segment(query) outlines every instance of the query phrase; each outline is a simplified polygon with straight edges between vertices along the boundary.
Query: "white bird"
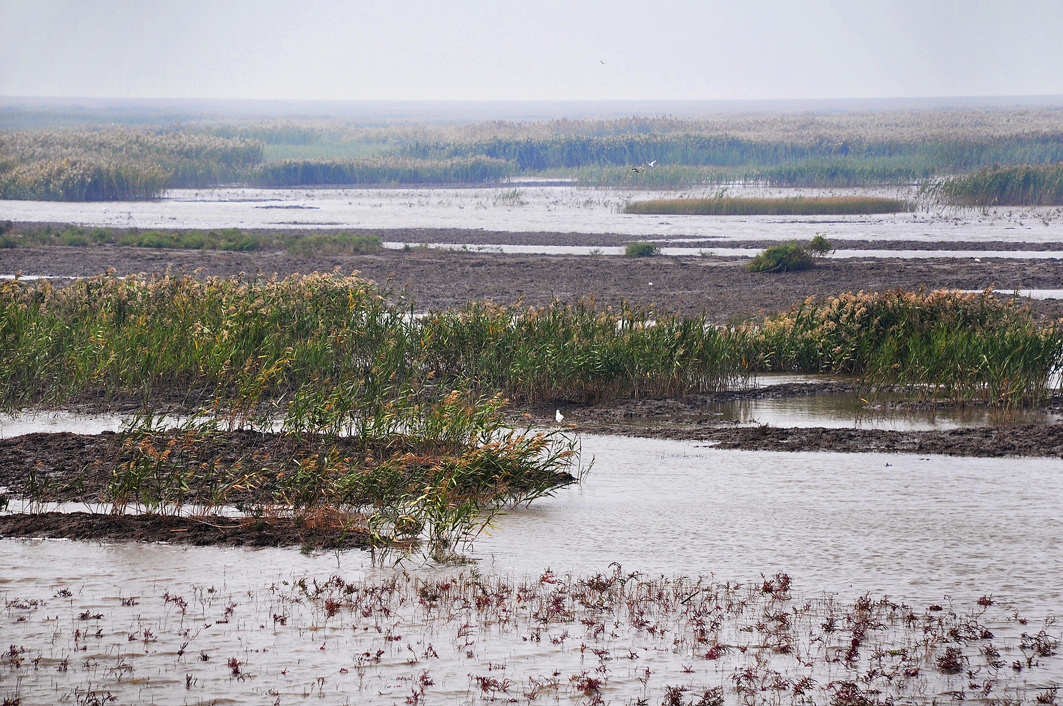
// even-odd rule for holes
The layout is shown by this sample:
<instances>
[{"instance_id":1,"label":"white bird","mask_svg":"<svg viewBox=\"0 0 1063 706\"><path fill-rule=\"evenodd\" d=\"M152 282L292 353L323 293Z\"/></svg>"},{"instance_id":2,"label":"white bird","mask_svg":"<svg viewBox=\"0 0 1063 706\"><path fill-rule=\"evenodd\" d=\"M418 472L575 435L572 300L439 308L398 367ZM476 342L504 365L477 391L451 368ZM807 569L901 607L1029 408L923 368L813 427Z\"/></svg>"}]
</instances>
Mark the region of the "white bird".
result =
<instances>
[{"instance_id":1,"label":"white bird","mask_svg":"<svg viewBox=\"0 0 1063 706\"><path fill-rule=\"evenodd\" d=\"M559 424L563 421L564 417L560 411L559 409L555 411L555 419L558 424Z\"/></svg>"},{"instance_id":2,"label":"white bird","mask_svg":"<svg viewBox=\"0 0 1063 706\"><path fill-rule=\"evenodd\" d=\"M655 167L657 160L654 160L650 162L645 163L651 168L655 168Z\"/></svg>"}]
</instances>

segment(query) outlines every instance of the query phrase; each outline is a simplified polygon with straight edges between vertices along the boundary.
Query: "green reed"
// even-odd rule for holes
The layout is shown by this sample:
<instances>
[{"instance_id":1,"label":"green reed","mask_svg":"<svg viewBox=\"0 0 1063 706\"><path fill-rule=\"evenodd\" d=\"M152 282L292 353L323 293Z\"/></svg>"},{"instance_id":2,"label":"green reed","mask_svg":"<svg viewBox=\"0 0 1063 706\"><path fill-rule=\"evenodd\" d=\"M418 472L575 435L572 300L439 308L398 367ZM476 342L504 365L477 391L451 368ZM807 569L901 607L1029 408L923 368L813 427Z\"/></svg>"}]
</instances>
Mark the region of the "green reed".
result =
<instances>
[{"instance_id":1,"label":"green reed","mask_svg":"<svg viewBox=\"0 0 1063 706\"><path fill-rule=\"evenodd\" d=\"M757 368L778 371L812 371L857 374L868 388L901 386L921 396L957 400L980 400L1005 407L1042 401L1047 393L1050 375L1063 364L1063 328L1056 323L1038 325L1028 310L1014 301L999 302L989 291L978 294L944 290L917 293L894 290L883 294L873 293L845 294L820 301L811 299L795 307L791 312L767 318L759 332Z\"/></svg>"},{"instance_id":2,"label":"green reed","mask_svg":"<svg viewBox=\"0 0 1063 706\"><path fill-rule=\"evenodd\" d=\"M755 370L855 373L874 385L924 386L948 397L1015 404L1039 398L1060 361L1061 328L1036 322L1026 309L991 297L953 292L848 294L822 302L809 301L790 312L737 326L717 327L699 316L683 317L626 306L601 311L591 302L524 309L477 303L419 318L373 283L337 274L249 280L212 278L202 281L183 275L161 274L120 279L108 274L60 287L48 282L4 281L0 290L0 373L5 407L113 397L143 400L183 399L196 404L211 399L228 410L230 425L242 425L282 399L286 415L298 429L371 438L389 426L391 399L433 390L437 385L467 387L483 394L501 393L523 402L559 398L593 400L632 396L675 396L727 387Z\"/></svg>"},{"instance_id":3,"label":"green reed","mask_svg":"<svg viewBox=\"0 0 1063 706\"><path fill-rule=\"evenodd\" d=\"M655 200L630 202L625 206L624 212L630 214L691 215L853 215L906 212L914 210L913 204L902 200L872 197L854 196L767 198L726 197L722 195L714 198Z\"/></svg>"},{"instance_id":4,"label":"green reed","mask_svg":"<svg viewBox=\"0 0 1063 706\"><path fill-rule=\"evenodd\" d=\"M1048 164L1032 164L1009 166L993 166L971 174L949 178L924 190L928 194L944 203L963 206L1027 205L1038 206L1063 206L1063 164Z\"/></svg>"},{"instance_id":5,"label":"green reed","mask_svg":"<svg viewBox=\"0 0 1063 706\"><path fill-rule=\"evenodd\" d=\"M52 246L79 246L83 247L109 245L128 247L237 251L285 250L298 255L370 254L382 250L381 238L374 233L324 232L308 235L286 231L247 231L237 228L201 230L151 229L147 230L131 229L90 228L73 225L61 227L28 227L11 225L0 230L0 248Z\"/></svg>"},{"instance_id":6,"label":"green reed","mask_svg":"<svg viewBox=\"0 0 1063 706\"><path fill-rule=\"evenodd\" d=\"M540 309L507 308L483 303L470 304L457 311L436 313L420 321L422 333L428 340L426 363L444 377L464 378L483 389L501 390L524 401L565 397L587 400L632 396L674 396L726 387L746 375L741 356L748 342L743 331L718 328L707 323L703 317L674 317L626 306L618 310L598 310L590 301L572 305L556 304Z\"/></svg>"}]
</instances>

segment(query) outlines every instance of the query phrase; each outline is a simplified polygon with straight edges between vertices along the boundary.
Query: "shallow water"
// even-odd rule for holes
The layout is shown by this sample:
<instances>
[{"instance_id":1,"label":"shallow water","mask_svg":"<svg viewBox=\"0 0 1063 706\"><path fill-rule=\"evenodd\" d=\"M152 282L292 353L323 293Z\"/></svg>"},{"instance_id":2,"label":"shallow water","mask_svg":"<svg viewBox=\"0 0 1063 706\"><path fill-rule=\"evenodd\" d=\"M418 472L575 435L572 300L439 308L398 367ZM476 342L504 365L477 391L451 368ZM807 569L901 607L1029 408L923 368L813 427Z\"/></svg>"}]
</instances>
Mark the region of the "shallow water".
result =
<instances>
[{"instance_id":1,"label":"shallow water","mask_svg":"<svg viewBox=\"0 0 1063 706\"><path fill-rule=\"evenodd\" d=\"M82 414L66 411L56 411L54 412L30 412L16 415L0 414L0 438L6 438L33 433L48 433L71 432L86 434L97 434L107 431L118 432L123 424L133 418L129 415L117 414Z\"/></svg>"},{"instance_id":2,"label":"shallow water","mask_svg":"<svg viewBox=\"0 0 1063 706\"><path fill-rule=\"evenodd\" d=\"M730 673L754 653L710 662L671 642L688 618L653 617L671 633L651 636L617 616L616 637L594 637L581 622L538 624L517 606L504 615L455 605L446 616L429 617L416 595L342 611L330 621L323 612L323 599L298 589L298 580L324 585L332 575L384 585L394 570L373 568L364 552L302 554L297 550L253 550L0 539L0 625L4 643L27 649L22 667L0 664L0 695L20 694L25 703L86 700L89 689L118 696L120 703L197 703L221 696L234 702L400 703L429 672L428 703L479 703L504 694L480 690L473 677L509 679L514 697L559 670L561 683L545 703L584 703L569 679L582 673L608 677L607 701L632 704L643 692L658 703L665 684L731 685ZM995 603L982 619L993 629L1008 661L1022 656L1015 647L1020 631L1034 632L1063 605L1063 524L1057 500L1063 496L1063 461L1052 459L975 459L886 454L772 453L716 450L690 443L585 435L582 448L596 463L582 486L562 489L556 497L507 513L471 550L488 585L504 576L537 584L547 566L557 575L612 573L611 561L645 576L714 576L716 580L758 581L782 570L794 578L795 605L825 597L844 605L867 593L913 605L918 613L934 602L959 609L990 593ZM401 581L432 581L459 570L427 567L410 560ZM1063 681L1058 657L1027 675L1033 688ZM787 676L801 673L786 657L767 655ZM930 696L956 686L930 675ZM238 660L242 676L232 676L227 660ZM612 655L596 659L580 643ZM839 670L832 674L815 673L822 688ZM654 675L643 687L641 670L648 666ZM543 640L528 640L538 628Z\"/></svg>"},{"instance_id":3,"label":"shallow water","mask_svg":"<svg viewBox=\"0 0 1063 706\"><path fill-rule=\"evenodd\" d=\"M512 232L544 231L551 232L609 233L656 237L695 236L727 240L808 239L821 232L832 240L865 239L959 241L1016 240L1044 242L1063 241L1063 219L1054 208L955 209L892 215L804 217L725 217L629 215L621 212L625 203L637 199L712 196L716 189L661 192L520 185L520 204L506 198L512 187L449 189L248 189L174 190L153 202L83 203L4 201L4 218L12 221L67 222L93 226L153 228L313 228L317 227L482 229ZM907 197L908 190L796 189L731 189L732 195L811 195L855 193Z\"/></svg>"},{"instance_id":4,"label":"shallow water","mask_svg":"<svg viewBox=\"0 0 1063 706\"><path fill-rule=\"evenodd\" d=\"M721 421L735 422L744 425L769 425L775 427L807 427L878 429L901 431L923 431L992 426L1004 424L1054 424L1060 421L1060 415L1033 410L1014 410L1005 415L990 409L976 406L908 409L898 409L885 405L867 404L852 393L833 393L805 396L728 400L708 403L702 407L702 413L709 414Z\"/></svg>"}]
</instances>

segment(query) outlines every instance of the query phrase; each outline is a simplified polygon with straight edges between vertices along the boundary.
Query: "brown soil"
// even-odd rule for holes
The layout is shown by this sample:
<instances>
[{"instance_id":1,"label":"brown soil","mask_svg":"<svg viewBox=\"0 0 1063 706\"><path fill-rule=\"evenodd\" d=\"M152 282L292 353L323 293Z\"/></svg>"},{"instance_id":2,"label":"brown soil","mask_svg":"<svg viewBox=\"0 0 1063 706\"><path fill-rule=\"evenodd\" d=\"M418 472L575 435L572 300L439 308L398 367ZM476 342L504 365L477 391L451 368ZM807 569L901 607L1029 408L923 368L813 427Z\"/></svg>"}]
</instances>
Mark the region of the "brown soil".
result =
<instances>
[{"instance_id":1,"label":"brown soil","mask_svg":"<svg viewBox=\"0 0 1063 706\"><path fill-rule=\"evenodd\" d=\"M416 248L409 252L387 251L372 255L299 257L283 252L248 253L103 247L51 247L41 249L0 249L0 274L21 273L54 277L79 277L99 274L112 267L120 275L182 268L199 276L280 275L318 271L353 271L412 297L418 311L454 308L471 301L488 300L507 305L545 306L555 299L566 303L592 297L599 306L617 306L624 302L682 314L706 313L716 323L784 310L811 296L827 296L849 291L903 289L1063 289L1063 269L1056 260L974 259L865 259L827 260L811 271L779 274L752 274L744 269L744 259L710 257L667 257L645 258L526 255L430 251ZM1063 316L1063 301L1032 301L1031 308L1053 318Z\"/></svg>"},{"instance_id":2,"label":"brown soil","mask_svg":"<svg viewBox=\"0 0 1063 706\"><path fill-rule=\"evenodd\" d=\"M0 516L0 537L35 537L89 540L120 540L185 544L200 546L211 545L234 546L305 546L324 549L343 548L364 548L368 546L368 536L361 530L345 530L329 527L314 528L294 524L290 519L244 520L214 517L191 518L160 515L112 515L81 512L65 513L48 512L36 514L23 513Z\"/></svg>"}]
</instances>

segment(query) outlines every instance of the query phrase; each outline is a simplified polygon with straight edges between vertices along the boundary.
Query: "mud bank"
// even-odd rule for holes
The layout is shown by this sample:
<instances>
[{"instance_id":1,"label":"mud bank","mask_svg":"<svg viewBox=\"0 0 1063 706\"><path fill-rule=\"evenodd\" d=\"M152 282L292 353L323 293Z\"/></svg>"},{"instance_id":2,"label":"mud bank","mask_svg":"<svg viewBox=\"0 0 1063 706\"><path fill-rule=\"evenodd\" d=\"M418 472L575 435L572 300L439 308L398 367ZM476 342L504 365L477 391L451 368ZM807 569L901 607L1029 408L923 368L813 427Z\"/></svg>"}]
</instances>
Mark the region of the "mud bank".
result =
<instances>
[{"instance_id":1,"label":"mud bank","mask_svg":"<svg viewBox=\"0 0 1063 706\"><path fill-rule=\"evenodd\" d=\"M201 276L280 275L318 271L354 271L413 299L417 312L455 308L472 301L490 300L505 305L544 306L555 300L569 303L591 297L600 306L618 306L623 302L687 315L704 313L718 323L785 310L809 297L823 297L850 291L885 291L891 289L1063 289L1063 270L1055 260L983 259L920 259L860 258L824 261L815 270L778 274L752 274L744 268L746 260L711 256L638 258L553 255L521 255L423 250L387 251L372 255L294 256L284 252L232 252L101 247L52 247L0 250L0 273L63 277L95 276L113 268L118 275L181 269ZM1032 309L1052 318L1063 316L1063 301L1032 301Z\"/></svg>"},{"instance_id":2,"label":"mud bank","mask_svg":"<svg viewBox=\"0 0 1063 706\"><path fill-rule=\"evenodd\" d=\"M317 549L344 549L369 547L368 536L360 529L339 530L335 528L298 525L288 518L252 519L177 517L165 515L121 515L80 512L64 513L48 513L0 515L0 537L24 537L74 539L85 541L115 540L145 542L160 542L197 546L236 546L259 547L305 546Z\"/></svg>"}]
</instances>

